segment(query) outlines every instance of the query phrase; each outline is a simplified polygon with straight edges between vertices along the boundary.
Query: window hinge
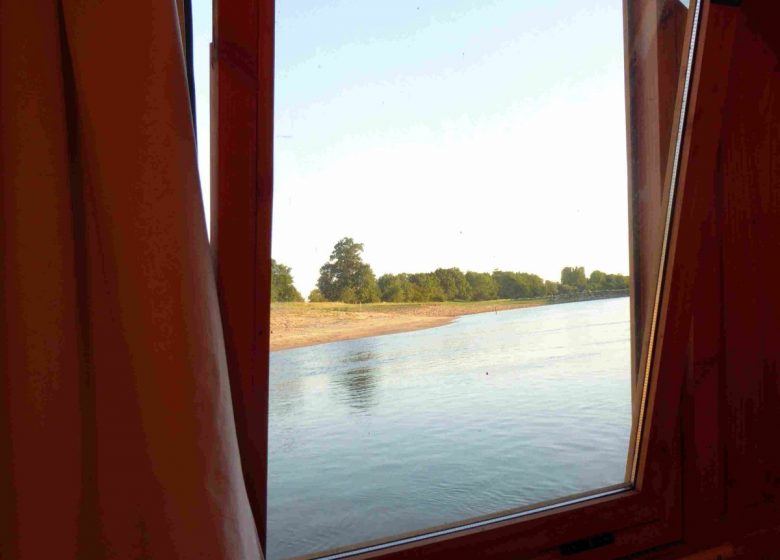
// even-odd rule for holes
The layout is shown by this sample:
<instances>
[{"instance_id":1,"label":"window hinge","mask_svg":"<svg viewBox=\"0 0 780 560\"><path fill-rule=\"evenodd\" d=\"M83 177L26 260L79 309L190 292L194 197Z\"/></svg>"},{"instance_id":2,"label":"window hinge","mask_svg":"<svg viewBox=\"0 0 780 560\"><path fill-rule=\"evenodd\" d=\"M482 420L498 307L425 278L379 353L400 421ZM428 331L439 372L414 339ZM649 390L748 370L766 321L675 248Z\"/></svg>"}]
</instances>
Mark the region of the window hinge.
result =
<instances>
[{"instance_id":1,"label":"window hinge","mask_svg":"<svg viewBox=\"0 0 780 560\"><path fill-rule=\"evenodd\" d=\"M578 540L563 544L560 547L560 552L562 556L568 556L577 554L612 544L616 541L612 533L602 533Z\"/></svg>"}]
</instances>

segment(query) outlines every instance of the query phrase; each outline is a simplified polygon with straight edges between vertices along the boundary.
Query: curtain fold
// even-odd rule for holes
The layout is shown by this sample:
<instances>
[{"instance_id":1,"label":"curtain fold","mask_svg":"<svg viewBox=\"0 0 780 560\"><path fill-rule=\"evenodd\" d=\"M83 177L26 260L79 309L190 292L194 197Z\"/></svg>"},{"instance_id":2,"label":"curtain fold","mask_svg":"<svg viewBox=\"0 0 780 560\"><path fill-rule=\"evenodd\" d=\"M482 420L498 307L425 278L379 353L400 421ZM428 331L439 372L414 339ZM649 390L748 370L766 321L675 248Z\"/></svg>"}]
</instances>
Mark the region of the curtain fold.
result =
<instances>
[{"instance_id":1,"label":"curtain fold","mask_svg":"<svg viewBox=\"0 0 780 560\"><path fill-rule=\"evenodd\" d=\"M25 0L0 2L0 178L0 287L3 301L0 340L0 558L211 558L251 559L262 558L241 472L226 367L221 325L198 182L195 148L176 0L122 2Z\"/></svg>"}]
</instances>

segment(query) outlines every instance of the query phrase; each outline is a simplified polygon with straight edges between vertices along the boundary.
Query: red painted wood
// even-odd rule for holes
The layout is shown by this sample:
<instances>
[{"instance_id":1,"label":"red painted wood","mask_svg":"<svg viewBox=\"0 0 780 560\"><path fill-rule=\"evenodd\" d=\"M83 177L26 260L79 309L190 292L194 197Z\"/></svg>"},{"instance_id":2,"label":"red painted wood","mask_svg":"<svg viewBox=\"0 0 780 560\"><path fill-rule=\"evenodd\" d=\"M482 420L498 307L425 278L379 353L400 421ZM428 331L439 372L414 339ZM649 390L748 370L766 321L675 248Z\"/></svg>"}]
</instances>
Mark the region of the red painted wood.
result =
<instances>
[{"instance_id":1,"label":"red painted wood","mask_svg":"<svg viewBox=\"0 0 780 560\"><path fill-rule=\"evenodd\" d=\"M720 308L717 304L720 284L718 251L711 243L719 218L712 203L714 193L713 178L717 169L718 141L721 131L725 97L722 78L729 68L729 59L733 41L735 19L733 13L718 7L712 7L698 52L681 163L669 258L669 286L683 317L690 316L686 322L663 326L675 344L683 348L688 357L679 374L685 385L681 419L684 471L684 535L686 539L699 538L702 529L722 512L722 479L718 453L718 416L714 415L719 387L719 356ZM680 422L680 418L669 418L665 421Z\"/></svg>"},{"instance_id":2,"label":"red painted wood","mask_svg":"<svg viewBox=\"0 0 780 560\"><path fill-rule=\"evenodd\" d=\"M776 32L761 29L767 19L779 16L777 8L759 6L755 3L746 3L738 29L727 100L725 129L721 139L719 176L723 186L722 204L723 222L721 233L723 262L726 388L725 412L728 416L726 439L729 513L773 503L780 499L780 449L777 432L780 422L780 300L776 280L780 267L777 258L780 243L780 79Z\"/></svg>"},{"instance_id":3,"label":"red painted wood","mask_svg":"<svg viewBox=\"0 0 780 560\"><path fill-rule=\"evenodd\" d=\"M697 163L686 180L700 186L698 197L703 203L700 212L699 249L693 258L706 278L696 280L697 289L691 294L692 316L683 402L682 424L685 458L684 476L686 513L685 528L687 542L701 542L710 538L711 523L716 523L725 511L725 502L721 402L724 376L722 284L723 262L719 245L713 242L722 226L722 218L718 203L722 195L722 185L716 180L718 144L725 102L725 88L718 87L729 68L735 23L734 12L715 7L711 25L719 39L710 44L707 60L710 70L709 94L703 101L697 92L697 115L691 133L696 135L694 149Z\"/></svg>"},{"instance_id":4,"label":"red painted wood","mask_svg":"<svg viewBox=\"0 0 780 560\"><path fill-rule=\"evenodd\" d=\"M667 164L672 134L672 125L676 120L675 108L679 102L680 64L686 44L688 12L678 0L624 0L624 25L628 176L630 274L632 281L631 319L634 336L632 340L632 369L635 375L634 402L638 407L639 365L645 358L643 351L648 344L656 287L668 198Z\"/></svg>"},{"instance_id":5,"label":"red painted wood","mask_svg":"<svg viewBox=\"0 0 780 560\"><path fill-rule=\"evenodd\" d=\"M631 287L632 372L633 376L632 393L633 419L630 448L636 445L637 430L644 387L645 366L647 362L664 234L668 211L668 197L672 171L669 155L674 153L676 142L676 129L679 122L686 68L680 64L689 51L693 19L678 0L643 0L638 2L624 2L624 22L629 216L629 243ZM633 462L627 462L627 477L633 473Z\"/></svg>"},{"instance_id":6,"label":"red painted wood","mask_svg":"<svg viewBox=\"0 0 780 560\"><path fill-rule=\"evenodd\" d=\"M273 65L273 0L215 0L212 57L212 243L238 438L246 484L261 543L265 544L267 456L268 366L270 291L270 225L272 182Z\"/></svg>"},{"instance_id":7,"label":"red painted wood","mask_svg":"<svg viewBox=\"0 0 780 560\"><path fill-rule=\"evenodd\" d=\"M699 249L690 265L697 290L692 296L693 327L689 337L689 364L682 417L684 464L684 543L652 558L676 558L690 555L697 558L776 558L780 529L780 454L777 443L777 428L780 424L780 389L777 366L780 355L780 297L772 278L778 273L777 250L780 245L780 110L779 39L774 25L780 13L776 4L745 1L741 7L712 7L721 24L721 39L707 43L714 76L708 83L699 84L698 121L694 126L690 162L696 162L688 182L696 186L698 202L683 210L686 220L700 221L700 228L689 233L698 237Z\"/></svg>"}]
</instances>

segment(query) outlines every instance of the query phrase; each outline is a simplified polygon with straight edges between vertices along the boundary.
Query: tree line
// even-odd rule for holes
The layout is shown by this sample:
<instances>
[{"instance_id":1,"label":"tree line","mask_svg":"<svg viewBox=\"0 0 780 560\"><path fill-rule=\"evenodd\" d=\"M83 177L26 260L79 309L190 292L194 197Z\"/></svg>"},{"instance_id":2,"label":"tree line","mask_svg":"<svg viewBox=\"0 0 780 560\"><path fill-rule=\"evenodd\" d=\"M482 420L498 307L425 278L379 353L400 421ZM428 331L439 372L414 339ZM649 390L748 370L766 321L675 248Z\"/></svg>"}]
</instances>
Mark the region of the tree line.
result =
<instances>
[{"instance_id":1,"label":"tree line","mask_svg":"<svg viewBox=\"0 0 780 560\"><path fill-rule=\"evenodd\" d=\"M627 290L629 286L629 278L621 274L609 274L596 270L586 277L584 266L562 268L560 281L548 281L533 273L495 270L491 273L468 271L464 273L458 268L439 268L432 272L388 274L376 278L371 267L362 259L363 245L346 236L336 243L328 261L321 267L317 287L308 295L309 302L338 301L346 303L406 302L479 301L499 299L514 299L571 296L586 293ZM303 301L303 297L294 286L290 268L272 259L272 301Z\"/></svg>"},{"instance_id":2,"label":"tree line","mask_svg":"<svg viewBox=\"0 0 780 560\"><path fill-rule=\"evenodd\" d=\"M294 285L290 267L276 262L273 258L271 261L271 301L278 302L301 302L305 300Z\"/></svg>"}]
</instances>

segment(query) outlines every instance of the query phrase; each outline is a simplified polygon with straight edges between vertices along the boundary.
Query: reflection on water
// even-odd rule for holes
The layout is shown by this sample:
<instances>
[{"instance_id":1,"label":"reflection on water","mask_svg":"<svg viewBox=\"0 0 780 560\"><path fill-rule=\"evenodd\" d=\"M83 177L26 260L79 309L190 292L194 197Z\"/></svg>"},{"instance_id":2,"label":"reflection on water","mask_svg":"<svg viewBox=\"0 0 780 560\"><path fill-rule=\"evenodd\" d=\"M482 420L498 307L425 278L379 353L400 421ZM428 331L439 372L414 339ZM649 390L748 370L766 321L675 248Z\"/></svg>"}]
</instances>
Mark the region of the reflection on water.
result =
<instances>
[{"instance_id":1,"label":"reflection on water","mask_svg":"<svg viewBox=\"0 0 780 560\"><path fill-rule=\"evenodd\" d=\"M374 393L377 383L377 379L372 368L368 367L362 367L347 371L342 375L334 376L332 380L332 384L339 394L337 398L339 402L345 402L350 406L359 411L366 412L376 401Z\"/></svg>"},{"instance_id":2,"label":"reflection on water","mask_svg":"<svg viewBox=\"0 0 780 560\"><path fill-rule=\"evenodd\" d=\"M376 358L376 354L370 350L362 350L349 353L344 358L344 363L364 362L368 362ZM371 337L369 340L373 341L376 337Z\"/></svg>"},{"instance_id":3,"label":"reflection on water","mask_svg":"<svg viewBox=\"0 0 780 560\"><path fill-rule=\"evenodd\" d=\"M277 384L275 388L275 393L279 400L278 405L275 409L275 413L282 415L289 415L294 413L303 406L304 393L301 381L298 379L293 379L289 381Z\"/></svg>"},{"instance_id":4,"label":"reflection on water","mask_svg":"<svg viewBox=\"0 0 780 560\"><path fill-rule=\"evenodd\" d=\"M629 299L621 298L465 316L448 325L433 329L333 343L272 353L269 425L269 560L279 559L461 520L621 482L624 476L630 423Z\"/></svg>"},{"instance_id":5,"label":"reflection on water","mask_svg":"<svg viewBox=\"0 0 780 560\"><path fill-rule=\"evenodd\" d=\"M350 368L337 375L329 376L330 383L334 391L336 401L349 406L356 412L365 412L377 402L374 394L378 379L375 373L374 364L378 356L374 350L362 348L346 352L341 359L343 367ZM364 339L364 344L373 345L376 337Z\"/></svg>"}]
</instances>

